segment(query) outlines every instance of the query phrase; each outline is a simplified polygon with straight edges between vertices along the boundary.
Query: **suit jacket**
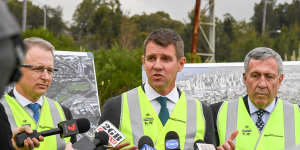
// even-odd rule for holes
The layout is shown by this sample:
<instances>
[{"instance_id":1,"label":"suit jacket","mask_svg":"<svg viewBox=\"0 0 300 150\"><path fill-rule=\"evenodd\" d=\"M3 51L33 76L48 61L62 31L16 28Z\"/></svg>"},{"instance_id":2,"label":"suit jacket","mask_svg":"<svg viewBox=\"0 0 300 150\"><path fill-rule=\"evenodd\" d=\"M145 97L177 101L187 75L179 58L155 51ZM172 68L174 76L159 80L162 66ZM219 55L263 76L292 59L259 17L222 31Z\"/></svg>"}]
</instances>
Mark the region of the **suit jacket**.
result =
<instances>
[{"instance_id":1,"label":"suit jacket","mask_svg":"<svg viewBox=\"0 0 300 150\"><path fill-rule=\"evenodd\" d=\"M5 110L2 104L0 102L0 141L1 149L5 150L12 149L13 149L11 144L12 133L9 121L8 122L8 118L5 112Z\"/></svg>"},{"instance_id":2,"label":"suit jacket","mask_svg":"<svg viewBox=\"0 0 300 150\"><path fill-rule=\"evenodd\" d=\"M118 96L108 99L103 107L99 123L100 124L107 120L111 122L113 124L118 128L120 127L120 123L121 107L121 95L118 95ZM203 108L203 112L205 119L206 128L204 140L205 143L213 144L215 145L216 144L215 139L216 141L214 128L214 123L212 118L212 114L210 109L207 104L203 103L202 104ZM181 92L178 88L178 90L180 96ZM96 138L98 137L96 136L95 136Z\"/></svg>"}]
</instances>

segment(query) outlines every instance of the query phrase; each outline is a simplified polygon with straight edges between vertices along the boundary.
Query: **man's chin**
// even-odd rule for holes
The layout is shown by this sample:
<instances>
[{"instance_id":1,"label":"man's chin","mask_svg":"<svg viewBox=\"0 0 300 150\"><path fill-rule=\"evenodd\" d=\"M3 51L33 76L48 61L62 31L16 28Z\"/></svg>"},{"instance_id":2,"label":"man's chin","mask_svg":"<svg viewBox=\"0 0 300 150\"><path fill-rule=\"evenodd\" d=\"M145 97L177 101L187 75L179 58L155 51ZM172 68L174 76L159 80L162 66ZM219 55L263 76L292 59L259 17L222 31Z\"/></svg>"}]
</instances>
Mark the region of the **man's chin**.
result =
<instances>
[{"instance_id":1,"label":"man's chin","mask_svg":"<svg viewBox=\"0 0 300 150\"><path fill-rule=\"evenodd\" d=\"M254 102L255 106L261 109L264 109L265 108L267 103L268 103L268 100L266 99L258 99L254 100Z\"/></svg>"},{"instance_id":2,"label":"man's chin","mask_svg":"<svg viewBox=\"0 0 300 150\"><path fill-rule=\"evenodd\" d=\"M40 95L40 96L44 95L47 91L49 89L39 89L35 91L36 93L36 95Z\"/></svg>"}]
</instances>

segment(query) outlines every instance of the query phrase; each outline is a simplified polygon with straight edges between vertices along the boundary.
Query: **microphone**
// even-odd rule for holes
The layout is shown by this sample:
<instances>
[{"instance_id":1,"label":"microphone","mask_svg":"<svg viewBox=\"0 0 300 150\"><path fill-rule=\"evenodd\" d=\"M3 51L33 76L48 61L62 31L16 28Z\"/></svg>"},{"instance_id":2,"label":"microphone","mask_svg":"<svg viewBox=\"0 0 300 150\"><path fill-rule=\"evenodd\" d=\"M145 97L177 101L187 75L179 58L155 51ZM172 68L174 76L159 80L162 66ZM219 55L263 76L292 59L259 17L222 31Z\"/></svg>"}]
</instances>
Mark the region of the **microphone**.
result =
<instances>
[{"instance_id":1,"label":"microphone","mask_svg":"<svg viewBox=\"0 0 300 150\"><path fill-rule=\"evenodd\" d=\"M72 145L72 147L78 150L96 150L97 147L97 150L103 150L107 148L108 140L108 135L104 132L100 132L95 134L95 138L94 141L91 141L88 137L84 136L78 141Z\"/></svg>"},{"instance_id":2,"label":"microphone","mask_svg":"<svg viewBox=\"0 0 300 150\"><path fill-rule=\"evenodd\" d=\"M141 150L156 150L154 147L154 146L153 142L149 136L143 136L139 139L138 144L138 149Z\"/></svg>"},{"instance_id":3,"label":"microphone","mask_svg":"<svg viewBox=\"0 0 300 150\"><path fill-rule=\"evenodd\" d=\"M200 140L195 141L194 146L194 150L216 150L215 146L212 144L206 144L203 140L199 139Z\"/></svg>"},{"instance_id":4,"label":"microphone","mask_svg":"<svg viewBox=\"0 0 300 150\"><path fill-rule=\"evenodd\" d=\"M96 132L95 136L94 143L96 146L96 147L106 145L108 145L108 140L109 138L107 133L102 131L103 132Z\"/></svg>"},{"instance_id":5,"label":"microphone","mask_svg":"<svg viewBox=\"0 0 300 150\"><path fill-rule=\"evenodd\" d=\"M40 132L37 132L37 130L33 130L33 134L28 134L25 132L24 132L17 134L15 138L17 146L20 147L24 147L24 140L29 137L38 139L38 138L40 135L44 137L53 135L58 134L60 134L60 137L63 138L71 136L76 134L81 133L87 132L90 128L90 123L88 119L84 118L80 118L78 119L74 119L65 121L58 123L58 128L55 128L48 130Z\"/></svg>"},{"instance_id":6,"label":"microphone","mask_svg":"<svg viewBox=\"0 0 300 150\"><path fill-rule=\"evenodd\" d=\"M125 139L125 137L112 123L107 120L100 124L96 130L96 133L103 134L98 136L101 138L98 139L99 141L98 145L102 144L104 145L108 143L103 141L107 141L114 147L120 143ZM104 133L107 133L107 138L106 136ZM103 133L100 132L105 132Z\"/></svg>"},{"instance_id":7,"label":"microphone","mask_svg":"<svg viewBox=\"0 0 300 150\"><path fill-rule=\"evenodd\" d=\"M166 134L165 141L165 150L180 150L180 145L179 138L178 134L174 131L170 131Z\"/></svg>"}]
</instances>

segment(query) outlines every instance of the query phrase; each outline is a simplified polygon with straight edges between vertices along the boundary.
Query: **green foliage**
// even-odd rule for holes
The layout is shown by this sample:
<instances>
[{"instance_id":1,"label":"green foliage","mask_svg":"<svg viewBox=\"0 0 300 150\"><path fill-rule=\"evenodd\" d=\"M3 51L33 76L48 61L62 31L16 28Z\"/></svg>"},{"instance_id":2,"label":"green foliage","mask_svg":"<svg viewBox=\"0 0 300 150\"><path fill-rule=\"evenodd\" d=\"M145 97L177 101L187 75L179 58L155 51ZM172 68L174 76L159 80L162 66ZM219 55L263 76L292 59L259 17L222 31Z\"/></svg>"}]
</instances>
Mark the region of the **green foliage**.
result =
<instances>
[{"instance_id":1,"label":"green foliage","mask_svg":"<svg viewBox=\"0 0 300 150\"><path fill-rule=\"evenodd\" d=\"M76 10L73 19L75 23L72 26L71 30L75 37L76 41L80 43L80 45L90 49L111 48L114 43L119 39L121 27L122 17L122 12L120 8L120 4L118 0L112 0L107 3L105 2L101 2L94 0L84 0L79 6Z\"/></svg>"},{"instance_id":2,"label":"green foliage","mask_svg":"<svg viewBox=\"0 0 300 150\"><path fill-rule=\"evenodd\" d=\"M100 104L103 105L105 101L110 97L118 95L137 86L141 85L142 82L141 57L143 53L143 49L142 48L134 50L122 49L118 45L114 45L111 50L105 50L103 49L93 52L95 59L96 75L97 77L98 89L100 100Z\"/></svg>"},{"instance_id":3,"label":"green foliage","mask_svg":"<svg viewBox=\"0 0 300 150\"><path fill-rule=\"evenodd\" d=\"M199 55L195 55L191 53L187 53L186 55L185 53L186 59L186 63L201 63L202 61L201 62L201 57ZM194 61L192 61L193 58Z\"/></svg>"},{"instance_id":4,"label":"green foliage","mask_svg":"<svg viewBox=\"0 0 300 150\"><path fill-rule=\"evenodd\" d=\"M47 29L48 29L56 35L64 32L67 28L62 19L62 8L58 7L56 8L52 8L49 6L44 6L46 9L46 15ZM43 8L41 8L35 5L30 1L27 1L27 19L26 28L29 29L35 29L43 26L44 24L44 13ZM21 23L22 25L22 18L23 2L24 1L20 2L17 0L8 0L8 6L10 9L12 13L16 18L20 25Z\"/></svg>"},{"instance_id":5,"label":"green foliage","mask_svg":"<svg viewBox=\"0 0 300 150\"><path fill-rule=\"evenodd\" d=\"M39 37L44 39L48 41L54 45L57 50L68 50L77 51L78 48L73 39L71 35L54 35L51 31L47 30L43 30L45 29L41 27L40 28L29 30L31 29L25 30L27 31L23 32L23 36L24 38L33 37Z\"/></svg>"}]
</instances>

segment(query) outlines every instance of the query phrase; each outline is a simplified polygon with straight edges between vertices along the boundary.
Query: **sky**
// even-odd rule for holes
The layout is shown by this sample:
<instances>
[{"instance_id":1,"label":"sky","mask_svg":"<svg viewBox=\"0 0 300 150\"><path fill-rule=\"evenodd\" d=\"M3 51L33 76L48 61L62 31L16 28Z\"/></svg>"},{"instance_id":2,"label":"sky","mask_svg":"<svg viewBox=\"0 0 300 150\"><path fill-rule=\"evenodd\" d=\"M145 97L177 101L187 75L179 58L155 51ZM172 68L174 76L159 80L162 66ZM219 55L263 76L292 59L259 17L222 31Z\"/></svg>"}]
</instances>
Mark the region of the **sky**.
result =
<instances>
[{"instance_id":1,"label":"sky","mask_svg":"<svg viewBox=\"0 0 300 150\"><path fill-rule=\"evenodd\" d=\"M140 14L144 13L149 14L158 11L163 11L167 13L174 19L184 22L188 22L188 14L195 6L196 0L120 0L122 9L125 14L129 15ZM253 9L255 3L258 3L262 0L215 0L215 16L222 19L224 14L229 13L238 21L249 21L251 17L254 13ZM72 21L72 16L77 6L83 0L30 0L35 4L40 6L47 5L54 7L60 6L63 10L63 19L69 23L73 22ZM201 0L201 8L207 6L209 0ZM293 0L277 0L277 4L280 3L291 3Z\"/></svg>"}]
</instances>

